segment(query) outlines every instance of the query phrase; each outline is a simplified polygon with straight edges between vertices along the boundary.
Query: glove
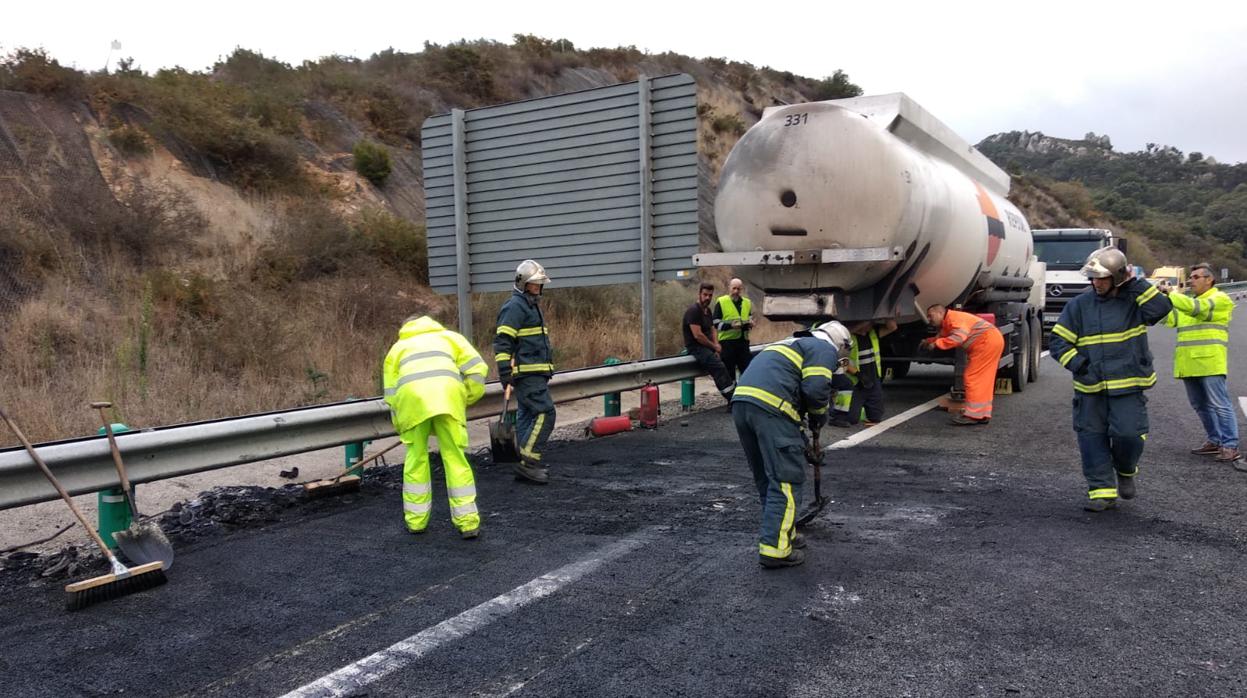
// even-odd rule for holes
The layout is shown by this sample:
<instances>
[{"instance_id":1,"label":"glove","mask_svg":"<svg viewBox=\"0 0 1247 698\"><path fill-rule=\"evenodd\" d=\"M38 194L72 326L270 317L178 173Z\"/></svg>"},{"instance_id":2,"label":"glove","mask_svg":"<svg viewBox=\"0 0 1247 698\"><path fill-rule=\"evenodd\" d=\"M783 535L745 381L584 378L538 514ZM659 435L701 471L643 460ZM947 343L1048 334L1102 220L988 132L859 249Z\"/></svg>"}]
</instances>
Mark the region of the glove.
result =
<instances>
[{"instance_id":1,"label":"glove","mask_svg":"<svg viewBox=\"0 0 1247 698\"><path fill-rule=\"evenodd\" d=\"M499 380L501 385L505 389L511 385L511 378L508 374L508 376L500 376Z\"/></svg>"}]
</instances>

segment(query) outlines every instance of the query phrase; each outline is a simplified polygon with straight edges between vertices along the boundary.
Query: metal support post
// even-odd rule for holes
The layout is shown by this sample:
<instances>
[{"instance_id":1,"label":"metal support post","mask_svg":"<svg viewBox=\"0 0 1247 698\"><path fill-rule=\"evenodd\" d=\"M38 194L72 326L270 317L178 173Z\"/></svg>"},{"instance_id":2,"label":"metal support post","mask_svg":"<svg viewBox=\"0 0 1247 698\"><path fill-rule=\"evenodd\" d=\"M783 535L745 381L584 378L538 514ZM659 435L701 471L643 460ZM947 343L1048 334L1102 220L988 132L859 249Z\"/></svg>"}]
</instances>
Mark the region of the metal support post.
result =
<instances>
[{"instance_id":1,"label":"metal support post","mask_svg":"<svg viewBox=\"0 0 1247 698\"><path fill-rule=\"evenodd\" d=\"M604 394L604 416L621 416L621 393L617 392ZM609 357L604 361L604 365L608 366L617 365L621 363L620 359L613 357Z\"/></svg>"},{"instance_id":2,"label":"metal support post","mask_svg":"<svg viewBox=\"0 0 1247 698\"><path fill-rule=\"evenodd\" d=\"M101 537L110 548L116 550L117 545L113 538L112 533L128 529L132 521L131 510L125 498L125 491L120 486L99 491L97 495L98 523L98 531ZM118 434L130 431L128 427L121 423L114 423L110 426L114 434ZM97 432L98 435L105 435L105 430L102 426ZM134 496L134 489L132 485L131 496Z\"/></svg>"},{"instance_id":3,"label":"metal support post","mask_svg":"<svg viewBox=\"0 0 1247 698\"><path fill-rule=\"evenodd\" d=\"M362 476L363 472L362 468L357 466L363 459L365 444L364 442L357 442L344 444L345 460L344 467L348 470L351 475Z\"/></svg>"},{"instance_id":4,"label":"metal support post","mask_svg":"<svg viewBox=\"0 0 1247 698\"><path fill-rule=\"evenodd\" d=\"M681 412L690 412L695 404L695 378L688 378L681 381ZM682 350L681 355L688 355L688 350Z\"/></svg>"},{"instance_id":5,"label":"metal support post","mask_svg":"<svg viewBox=\"0 0 1247 698\"><path fill-rule=\"evenodd\" d=\"M654 309L653 288L654 268L652 199L651 122L651 98L649 77L643 75L638 78L639 116L640 238L641 262L641 289L642 345L643 359L655 358Z\"/></svg>"},{"instance_id":6,"label":"metal support post","mask_svg":"<svg viewBox=\"0 0 1247 698\"><path fill-rule=\"evenodd\" d=\"M465 112L459 108L451 111L453 150L453 180L456 256L457 294L459 318L459 332L471 342L473 337L472 317L470 297L471 285L469 257L469 231L466 171L466 143Z\"/></svg>"}]
</instances>

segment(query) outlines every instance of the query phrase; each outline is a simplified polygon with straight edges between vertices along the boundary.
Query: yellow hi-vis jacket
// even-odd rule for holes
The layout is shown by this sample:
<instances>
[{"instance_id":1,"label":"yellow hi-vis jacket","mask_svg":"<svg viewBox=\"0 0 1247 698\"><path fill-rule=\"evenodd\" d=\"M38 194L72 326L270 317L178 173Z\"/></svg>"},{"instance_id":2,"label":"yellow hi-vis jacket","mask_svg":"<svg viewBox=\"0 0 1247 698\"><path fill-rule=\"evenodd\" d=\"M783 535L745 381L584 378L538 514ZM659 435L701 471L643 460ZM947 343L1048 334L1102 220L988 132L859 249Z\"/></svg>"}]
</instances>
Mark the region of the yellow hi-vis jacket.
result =
<instances>
[{"instance_id":1,"label":"yellow hi-vis jacket","mask_svg":"<svg viewBox=\"0 0 1247 698\"><path fill-rule=\"evenodd\" d=\"M742 328L733 328L732 323L739 320L742 324L751 322L751 301L742 295L740 312L738 312L730 295L722 295L716 301L720 311L721 319L717 327L719 341L725 341L742 339L748 332Z\"/></svg>"},{"instance_id":2,"label":"yellow hi-vis jacket","mask_svg":"<svg viewBox=\"0 0 1247 698\"><path fill-rule=\"evenodd\" d=\"M446 329L430 317L424 316L407 321L400 330L398 341L392 346L384 360L384 399L391 408L394 427L400 434L437 415L446 414L466 425L466 408L482 397L488 369L481 356L462 335Z\"/></svg>"},{"instance_id":3,"label":"yellow hi-vis jacket","mask_svg":"<svg viewBox=\"0 0 1247 698\"><path fill-rule=\"evenodd\" d=\"M1228 365L1229 327L1235 302L1229 296L1214 286L1203 294L1195 298L1176 292L1168 294L1174 309L1165 318L1165 324L1178 330L1174 361L1175 377L1182 378L1227 375Z\"/></svg>"}]
</instances>

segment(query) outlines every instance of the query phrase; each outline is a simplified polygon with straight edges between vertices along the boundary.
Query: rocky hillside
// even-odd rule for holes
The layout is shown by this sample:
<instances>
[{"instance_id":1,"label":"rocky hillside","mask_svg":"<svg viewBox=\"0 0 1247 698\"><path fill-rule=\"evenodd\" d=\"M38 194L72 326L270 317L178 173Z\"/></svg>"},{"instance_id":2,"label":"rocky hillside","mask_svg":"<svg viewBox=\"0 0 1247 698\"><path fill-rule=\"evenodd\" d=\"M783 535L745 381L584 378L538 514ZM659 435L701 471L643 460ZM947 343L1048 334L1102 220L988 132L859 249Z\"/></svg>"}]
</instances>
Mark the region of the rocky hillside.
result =
<instances>
[{"instance_id":1,"label":"rocky hillside","mask_svg":"<svg viewBox=\"0 0 1247 698\"><path fill-rule=\"evenodd\" d=\"M1033 132L1011 132L989 136L977 147L1014 176L1015 187L1011 198L1027 212L1033 227L1108 227L1132 239L1132 260L1148 269L1164 264L1189 264L1200 259L1229 269L1234 278L1247 278L1247 258L1243 257L1247 239L1247 164L1225 165L1199 152L1184 154L1174 147L1150 144L1142 151L1121 153L1113 149L1109 136L1090 133L1081 140L1060 139Z\"/></svg>"},{"instance_id":2,"label":"rocky hillside","mask_svg":"<svg viewBox=\"0 0 1247 698\"><path fill-rule=\"evenodd\" d=\"M701 153L711 179L734 142L769 104L857 95L861 91L841 72L820 80L732 61L646 54L632 47L578 50L569 43L519 35L509 44L481 41L427 46L417 54L386 50L365 59L335 56L293 67L241 48L203 73L176 69L146 73L127 59L112 73L85 74L62 66L43 51L20 49L0 61L0 323L0 374L6 387L3 398L36 439L93 433L89 400L109 399L122 407L124 420L140 426L221 416L379 393L379 361L402 317L420 311L454 323L454 305L428 291L419 128L434 113L606 85L646 75L688 72L698 80ZM552 290L546 304L562 366L571 367L640 354L637 339L617 333L619 307L638 313L634 287ZM660 352L678 351L678 314L689 293L675 284L660 290ZM477 298L477 346L488 347L497 298Z\"/></svg>"}]
</instances>

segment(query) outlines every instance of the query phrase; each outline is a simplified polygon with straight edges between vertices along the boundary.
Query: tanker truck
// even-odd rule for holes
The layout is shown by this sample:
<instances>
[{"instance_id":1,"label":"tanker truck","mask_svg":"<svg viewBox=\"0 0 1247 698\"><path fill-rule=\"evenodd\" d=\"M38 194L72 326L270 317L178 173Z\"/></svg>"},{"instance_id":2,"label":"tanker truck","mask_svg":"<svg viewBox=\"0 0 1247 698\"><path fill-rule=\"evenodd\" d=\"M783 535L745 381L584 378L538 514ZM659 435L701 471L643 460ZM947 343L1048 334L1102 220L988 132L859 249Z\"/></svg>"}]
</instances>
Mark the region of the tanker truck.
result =
<instances>
[{"instance_id":1,"label":"tanker truck","mask_svg":"<svg viewBox=\"0 0 1247 698\"><path fill-rule=\"evenodd\" d=\"M1034 255L1030 228L1024 216L1007 199L1009 176L905 95L895 94L770 107L732 149L723 167L715 203L715 223L722 251L694 255L694 266L729 266L763 295L762 312L767 318L810 323L832 319L845 321L898 319L900 330L882 339L885 375L904 377L912 362L958 364L957 352L919 353L919 341L935 332L925 324L925 307L937 303L991 317L1007 340L999 368L1018 392L1039 373L1045 267ZM953 392L961 392L960 369L956 370Z\"/></svg>"}]
</instances>

